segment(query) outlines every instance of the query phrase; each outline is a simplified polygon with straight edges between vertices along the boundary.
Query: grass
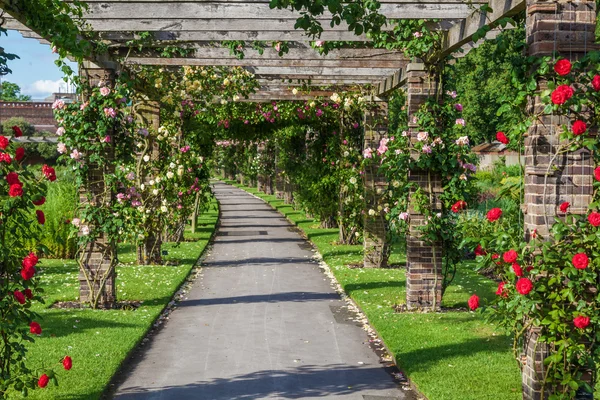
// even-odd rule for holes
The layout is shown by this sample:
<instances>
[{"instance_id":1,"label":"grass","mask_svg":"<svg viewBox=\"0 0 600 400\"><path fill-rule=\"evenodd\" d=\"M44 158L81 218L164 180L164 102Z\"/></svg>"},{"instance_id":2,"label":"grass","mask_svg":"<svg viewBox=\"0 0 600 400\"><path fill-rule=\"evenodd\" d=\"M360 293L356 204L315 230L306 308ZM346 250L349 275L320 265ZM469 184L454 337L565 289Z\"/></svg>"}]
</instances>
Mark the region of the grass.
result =
<instances>
[{"instance_id":1,"label":"grass","mask_svg":"<svg viewBox=\"0 0 600 400\"><path fill-rule=\"evenodd\" d=\"M195 240L175 245L169 242L163 246L169 253L163 258L177 264L173 266L143 266L120 264L117 269L117 296L119 300L138 300L144 302L136 311L130 310L50 309L50 305L57 301L72 301L78 298L78 268L73 260L43 259L40 270L41 287L45 290L46 305L36 304L35 309L43 318L40 322L44 332L33 344L29 345L28 362L31 366L55 366L58 373L59 387L49 385L47 389L30 392L29 399L79 400L98 399L123 361L145 335L177 290L186 279L214 231L218 216L215 199L212 209L199 218L198 230L194 235L186 231L186 238ZM132 246L119 246L120 261L134 259ZM58 363L66 355L73 357L73 370L63 371ZM10 399L18 399L21 395L13 395Z\"/></svg>"},{"instance_id":2,"label":"grass","mask_svg":"<svg viewBox=\"0 0 600 400\"><path fill-rule=\"evenodd\" d=\"M494 326L485 322L480 314L466 311L467 299L476 292L483 302L492 298L497 287L496 283L474 272L471 263L465 262L459 266L454 282L447 290L442 305L452 310L442 313L395 313L391 306L405 303L405 269L371 269L349 268L347 264L356 264L362 262L362 246L332 245L338 238L338 229L318 229L318 223L274 196L262 194L253 188L244 187L227 181L263 199L297 225L316 246L344 290L362 309L412 383L430 400L516 400L521 398L521 379L520 372L511 350L512 343L509 337L495 331ZM405 255L393 250L390 260L390 264L405 264Z\"/></svg>"}]
</instances>

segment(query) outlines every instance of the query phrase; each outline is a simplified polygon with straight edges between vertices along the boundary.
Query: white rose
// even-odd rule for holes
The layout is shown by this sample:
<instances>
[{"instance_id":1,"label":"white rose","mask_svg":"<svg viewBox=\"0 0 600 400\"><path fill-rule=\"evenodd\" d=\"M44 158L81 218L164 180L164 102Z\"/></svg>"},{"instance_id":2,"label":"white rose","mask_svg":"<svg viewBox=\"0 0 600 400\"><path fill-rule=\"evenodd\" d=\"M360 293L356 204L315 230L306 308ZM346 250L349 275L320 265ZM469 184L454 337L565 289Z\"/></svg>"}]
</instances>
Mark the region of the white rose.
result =
<instances>
[{"instance_id":1,"label":"white rose","mask_svg":"<svg viewBox=\"0 0 600 400\"><path fill-rule=\"evenodd\" d=\"M298 91L295 87L292 91L293 96L294 95L297 95L298 93Z\"/></svg>"},{"instance_id":2,"label":"white rose","mask_svg":"<svg viewBox=\"0 0 600 400\"><path fill-rule=\"evenodd\" d=\"M145 184L141 184L140 187L141 190L145 190Z\"/></svg>"},{"instance_id":3,"label":"white rose","mask_svg":"<svg viewBox=\"0 0 600 400\"><path fill-rule=\"evenodd\" d=\"M147 162L150 160L150 156L149 155L145 155L143 158L144 161Z\"/></svg>"},{"instance_id":4,"label":"white rose","mask_svg":"<svg viewBox=\"0 0 600 400\"><path fill-rule=\"evenodd\" d=\"M174 173L170 171L168 173L167 171L167 175L166 173L168 179L172 179L174 177Z\"/></svg>"},{"instance_id":5,"label":"white rose","mask_svg":"<svg viewBox=\"0 0 600 400\"><path fill-rule=\"evenodd\" d=\"M155 183L155 181L154 180L150 180L149 183L150 185L154 185Z\"/></svg>"},{"instance_id":6,"label":"white rose","mask_svg":"<svg viewBox=\"0 0 600 400\"><path fill-rule=\"evenodd\" d=\"M165 213L169 210L168 209L167 207L163 205L162 207L161 205L161 210L164 214Z\"/></svg>"},{"instance_id":7,"label":"white rose","mask_svg":"<svg viewBox=\"0 0 600 400\"><path fill-rule=\"evenodd\" d=\"M143 206L141 206L137 209L139 209L139 211L143 213L145 211L145 207Z\"/></svg>"},{"instance_id":8,"label":"white rose","mask_svg":"<svg viewBox=\"0 0 600 400\"><path fill-rule=\"evenodd\" d=\"M153 195L158 195L159 194L159 190L157 189L155 189L152 191Z\"/></svg>"},{"instance_id":9,"label":"white rose","mask_svg":"<svg viewBox=\"0 0 600 400\"><path fill-rule=\"evenodd\" d=\"M80 228L81 234L86 236L90 234L89 226L85 225L82 225Z\"/></svg>"},{"instance_id":10,"label":"white rose","mask_svg":"<svg viewBox=\"0 0 600 400\"><path fill-rule=\"evenodd\" d=\"M169 168L175 168L176 167L176 163L175 165L172 161L169 165Z\"/></svg>"}]
</instances>

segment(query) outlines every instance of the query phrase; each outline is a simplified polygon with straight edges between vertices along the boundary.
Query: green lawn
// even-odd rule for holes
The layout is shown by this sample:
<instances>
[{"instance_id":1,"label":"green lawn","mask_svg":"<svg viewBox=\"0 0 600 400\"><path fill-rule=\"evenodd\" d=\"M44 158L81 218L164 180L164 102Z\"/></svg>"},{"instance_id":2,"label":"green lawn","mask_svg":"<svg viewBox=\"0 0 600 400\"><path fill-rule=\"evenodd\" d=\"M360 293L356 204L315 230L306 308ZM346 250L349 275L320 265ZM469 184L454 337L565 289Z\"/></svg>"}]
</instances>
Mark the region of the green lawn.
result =
<instances>
[{"instance_id":1,"label":"green lawn","mask_svg":"<svg viewBox=\"0 0 600 400\"><path fill-rule=\"evenodd\" d=\"M46 389L35 390L27 397L33 399L77 400L98 399L125 358L144 336L179 287L184 282L213 233L219 215L213 200L213 209L199 217L199 228L195 235L186 231L186 238L195 240L175 245L169 242L162 247L169 252L164 258L176 266L139 266L128 264L135 259L132 246L119 246L119 260L128 262L117 267L117 295L119 300L138 300L144 303L136 310L48 309L53 302L76 300L78 296L78 268L73 260L43 260L40 265L41 286L45 291L46 305L36 304L34 309L44 317L40 322L44 333L29 347L28 362L30 366L55 365L67 354L73 358L73 370L65 371L58 367L59 387L50 384ZM9 398L21 398L20 394Z\"/></svg>"},{"instance_id":2,"label":"green lawn","mask_svg":"<svg viewBox=\"0 0 600 400\"><path fill-rule=\"evenodd\" d=\"M483 302L493 297L497 287L496 283L474 272L472 267L467 261L460 266L453 284L448 288L442 306L455 309L445 313L394 313L392 305L405 303L405 269L373 269L347 268L348 264L360 263L362 259L362 246L332 245L338 238L338 229L319 229L317 223L274 196L267 196L253 188L241 187L249 192L261 197L295 223L317 247L342 287L361 308L395 357L400 368L429 400L516 400L521 398L520 371L512 355L510 338L496 331L477 313L465 311L467 300L473 293L477 293ZM390 264L405 264L404 254L392 252Z\"/></svg>"}]
</instances>

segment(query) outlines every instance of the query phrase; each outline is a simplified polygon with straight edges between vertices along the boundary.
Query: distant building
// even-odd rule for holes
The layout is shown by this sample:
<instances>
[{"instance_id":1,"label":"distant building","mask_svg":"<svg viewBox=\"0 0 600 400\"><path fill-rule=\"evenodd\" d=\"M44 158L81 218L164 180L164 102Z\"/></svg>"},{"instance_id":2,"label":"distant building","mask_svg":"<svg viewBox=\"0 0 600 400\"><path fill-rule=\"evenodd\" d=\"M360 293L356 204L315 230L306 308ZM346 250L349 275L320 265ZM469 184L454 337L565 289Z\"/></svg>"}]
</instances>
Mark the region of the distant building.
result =
<instances>
[{"instance_id":1,"label":"distant building","mask_svg":"<svg viewBox=\"0 0 600 400\"><path fill-rule=\"evenodd\" d=\"M0 123L14 117L19 117L24 119L35 127L36 131L42 131L55 132L58 127L52 111L52 105L54 101L60 99L66 103L75 102L78 96L74 93L55 93L42 100L22 102L14 102L0 101Z\"/></svg>"},{"instance_id":2,"label":"distant building","mask_svg":"<svg viewBox=\"0 0 600 400\"><path fill-rule=\"evenodd\" d=\"M518 165L519 163L524 164L524 156L519 157L519 153L515 151L507 149L507 146L497 141L494 141L490 143L485 143L472 147L472 151L479 156L479 169L491 169L494 163L500 159L500 157L505 157L505 165Z\"/></svg>"}]
</instances>

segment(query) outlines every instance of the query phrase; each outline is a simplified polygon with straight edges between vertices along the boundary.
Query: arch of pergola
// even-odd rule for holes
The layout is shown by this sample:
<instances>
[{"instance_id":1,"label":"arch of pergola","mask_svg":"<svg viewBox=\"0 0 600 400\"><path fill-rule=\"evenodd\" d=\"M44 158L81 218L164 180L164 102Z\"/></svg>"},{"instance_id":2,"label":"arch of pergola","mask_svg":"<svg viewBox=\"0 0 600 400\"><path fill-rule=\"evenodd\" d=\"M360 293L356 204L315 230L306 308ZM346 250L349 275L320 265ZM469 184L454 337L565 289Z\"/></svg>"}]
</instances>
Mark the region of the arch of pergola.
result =
<instances>
[{"instance_id":1,"label":"arch of pergola","mask_svg":"<svg viewBox=\"0 0 600 400\"><path fill-rule=\"evenodd\" d=\"M108 53L88 61L87 70L112 70L124 67L115 62L127 54L124 64L174 66L194 65L205 66L241 66L254 73L261 86L249 101L302 100L331 95L333 86L336 90L369 85L374 100L383 105L378 112L371 112L365 116L365 146L370 146L388 133L384 117L386 96L395 88L404 87L408 98L407 109L410 117L433 91L429 74L418 61L408 59L401 52L370 48L340 48L321 56L309 44L313 40L302 31L293 29L299 14L286 10L270 9L268 0L239 1L235 0L86 0L90 10L83 16L96 37L108 44ZM533 0L491 0L483 3L458 0L381 0L380 13L391 19L437 19L436 28L443 31L445 39L442 50L434 56L440 59L460 49L467 51L477 45L472 42L473 34L486 25L495 26L500 19L526 10L529 55L538 56L561 51L565 57L576 59L585 50L592 48L596 18L594 0L577 0L572 2ZM555 215L558 195L569 190L562 182L579 179L585 187L592 186L591 178L571 172L547 178L557 190L546 199L550 207L540 208L540 193L537 181L542 171L548 171L549 149L539 147L534 139L548 134L548 129L541 126L558 123L550 120L536 122L531 128L525 147L525 231L547 234L542 215ZM440 307L439 291L442 254L412 235L407 240L407 304L409 308ZM385 250L385 222L382 218L365 220L365 233L366 266L382 265L379 257ZM248 47L242 59L230 54L229 49L220 45L224 41L288 41L290 51L281 58L273 48L267 47L262 55ZM536 361L536 349L529 352L523 379L524 399L538 399L541 395L539 365ZM41 36L24 25L25 18L14 11L13 4L19 0L0 0L0 6L8 15L3 28L17 30L25 36L48 43L51 38ZM318 16L324 30L319 40L329 41L370 42L366 35L357 36L344 25L329 27L329 15ZM174 45L190 49L185 57L161 58L156 47ZM133 52L126 43L139 37L141 32L150 32L153 45ZM365 186L374 188L385 184L375 169L365 174ZM424 184L427 171L410 171L410 179L426 192L431 189ZM413 234L424 221L417 212L411 209L410 230ZM300 85L289 81L309 83L313 90L309 93L293 94L291 87ZM441 179L434 180L433 192L442 191ZM377 200L375 191L366 196L368 202ZM584 194L581 204L588 204L592 195ZM416 135L419 126L411 124L410 135Z\"/></svg>"}]
</instances>

